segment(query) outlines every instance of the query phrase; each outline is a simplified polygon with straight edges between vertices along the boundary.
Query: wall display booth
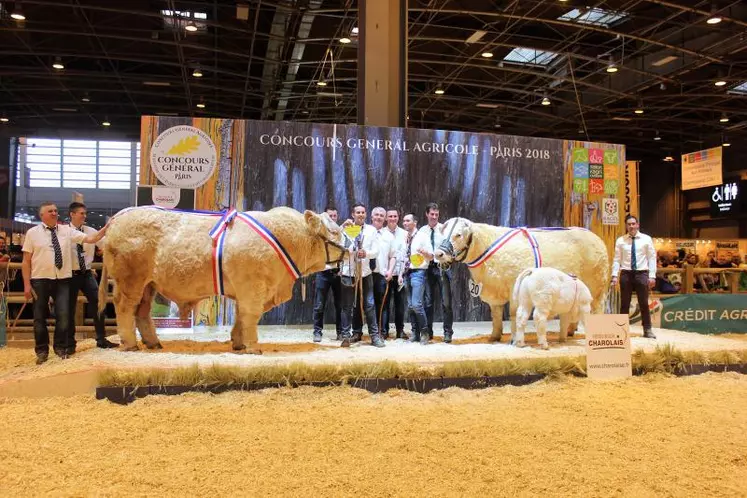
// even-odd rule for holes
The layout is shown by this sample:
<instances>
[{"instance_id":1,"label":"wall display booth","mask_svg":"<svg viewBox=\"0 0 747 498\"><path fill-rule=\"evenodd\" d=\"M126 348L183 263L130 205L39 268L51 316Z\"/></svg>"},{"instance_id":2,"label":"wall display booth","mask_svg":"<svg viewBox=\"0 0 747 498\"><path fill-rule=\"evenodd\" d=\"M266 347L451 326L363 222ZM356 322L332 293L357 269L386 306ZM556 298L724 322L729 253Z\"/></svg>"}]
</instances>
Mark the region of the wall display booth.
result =
<instances>
[{"instance_id":1,"label":"wall display booth","mask_svg":"<svg viewBox=\"0 0 747 498\"><path fill-rule=\"evenodd\" d=\"M169 130L184 132L169 147L188 159L196 176L204 175L211 160L214 165L204 183L194 189L194 209L219 211L231 207L241 210L267 210L281 205L321 212L330 204L337 208L341 219L348 217L353 203L365 203L369 213L374 206L398 208L402 214L415 213L422 227L424 206L429 202L438 202L442 221L455 216L494 225L540 227L579 226L592 230L604 240L611 256L615 240L624 230L624 215L638 212L637 163L626 162L624 145L455 131L292 122L146 116L142 120L140 186L163 186L164 175L175 175L162 166L167 151L158 140ZM312 322L314 276L296 282L292 299L264 314L261 324L299 324ZM464 265L454 265L452 289L455 321L490 320L489 307L468 293L469 272ZM203 301L195 311L194 325L225 325L233 322L233 302L217 297ZM437 299L435 321L440 320L440 304ZM327 324L335 321L328 308ZM183 185L192 181L183 177Z\"/></svg>"}]
</instances>

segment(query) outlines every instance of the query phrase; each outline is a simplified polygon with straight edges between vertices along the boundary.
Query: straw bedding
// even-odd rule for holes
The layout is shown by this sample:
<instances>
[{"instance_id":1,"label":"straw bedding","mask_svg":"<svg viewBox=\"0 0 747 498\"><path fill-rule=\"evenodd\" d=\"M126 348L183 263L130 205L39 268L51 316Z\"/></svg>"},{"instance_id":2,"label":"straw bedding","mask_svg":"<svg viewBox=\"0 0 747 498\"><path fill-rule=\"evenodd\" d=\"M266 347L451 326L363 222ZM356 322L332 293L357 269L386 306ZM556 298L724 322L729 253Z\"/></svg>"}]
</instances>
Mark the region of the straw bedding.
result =
<instances>
[{"instance_id":1,"label":"straw bedding","mask_svg":"<svg viewBox=\"0 0 747 498\"><path fill-rule=\"evenodd\" d=\"M0 443L2 495L15 497L44 495L160 496L211 495L373 496L536 495L626 496L744 496L747 473L747 376L732 374L709 374L681 378L653 375L607 384L566 377L529 386L468 391L455 388L425 395L399 391L376 395L350 388L302 388L216 395L192 394L175 397L148 397L123 407L85 397L32 400L0 400L0 420L5 421Z\"/></svg>"}]
</instances>

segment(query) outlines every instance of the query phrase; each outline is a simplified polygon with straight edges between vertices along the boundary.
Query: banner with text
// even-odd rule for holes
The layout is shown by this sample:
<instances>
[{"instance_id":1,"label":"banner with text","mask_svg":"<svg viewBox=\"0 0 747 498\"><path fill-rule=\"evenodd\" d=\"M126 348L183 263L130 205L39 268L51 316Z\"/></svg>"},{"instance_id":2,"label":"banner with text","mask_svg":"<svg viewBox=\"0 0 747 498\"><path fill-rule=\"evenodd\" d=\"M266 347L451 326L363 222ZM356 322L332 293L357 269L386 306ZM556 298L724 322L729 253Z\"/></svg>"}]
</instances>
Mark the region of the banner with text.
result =
<instances>
[{"instance_id":1,"label":"banner with text","mask_svg":"<svg viewBox=\"0 0 747 498\"><path fill-rule=\"evenodd\" d=\"M670 296L665 296L649 301L653 327L708 334L723 333L747 333L747 294L679 294ZM630 319L632 323L640 322L640 312L634 312Z\"/></svg>"},{"instance_id":2,"label":"banner with text","mask_svg":"<svg viewBox=\"0 0 747 498\"><path fill-rule=\"evenodd\" d=\"M587 316L585 323L585 342L587 358L587 376L591 379L616 379L632 376L631 350L629 326L629 316L622 314L595 314Z\"/></svg>"}]
</instances>

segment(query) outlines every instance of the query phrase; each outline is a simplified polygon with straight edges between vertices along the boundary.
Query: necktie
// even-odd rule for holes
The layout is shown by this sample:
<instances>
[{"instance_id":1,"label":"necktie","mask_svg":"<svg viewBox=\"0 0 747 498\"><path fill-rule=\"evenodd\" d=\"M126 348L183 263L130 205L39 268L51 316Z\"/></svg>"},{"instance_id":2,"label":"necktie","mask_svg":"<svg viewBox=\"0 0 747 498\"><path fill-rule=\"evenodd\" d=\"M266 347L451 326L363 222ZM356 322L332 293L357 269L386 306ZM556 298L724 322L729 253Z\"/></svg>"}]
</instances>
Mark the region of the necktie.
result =
<instances>
[{"instance_id":1,"label":"necktie","mask_svg":"<svg viewBox=\"0 0 747 498\"><path fill-rule=\"evenodd\" d=\"M54 258L55 266L59 269L61 269L63 265L62 252L60 244L58 238L57 234L56 227L45 227L51 232L51 236L52 244L54 251Z\"/></svg>"},{"instance_id":2,"label":"necktie","mask_svg":"<svg viewBox=\"0 0 747 498\"><path fill-rule=\"evenodd\" d=\"M637 263L636 250L635 243L636 237L632 237L631 252L631 270L634 270L633 271L637 270Z\"/></svg>"},{"instance_id":3,"label":"necktie","mask_svg":"<svg viewBox=\"0 0 747 498\"><path fill-rule=\"evenodd\" d=\"M86 266L84 254L84 249L82 244L77 244L77 253L79 265L79 269L82 271L86 270Z\"/></svg>"},{"instance_id":4,"label":"necktie","mask_svg":"<svg viewBox=\"0 0 747 498\"><path fill-rule=\"evenodd\" d=\"M430 238L432 246L433 251L435 252L435 229L433 228L431 228L431 234Z\"/></svg>"},{"instance_id":5,"label":"necktie","mask_svg":"<svg viewBox=\"0 0 747 498\"><path fill-rule=\"evenodd\" d=\"M408 232L407 241L406 261L405 264L405 271L407 271L410 269L411 261L410 262L411 251L412 235Z\"/></svg>"}]
</instances>

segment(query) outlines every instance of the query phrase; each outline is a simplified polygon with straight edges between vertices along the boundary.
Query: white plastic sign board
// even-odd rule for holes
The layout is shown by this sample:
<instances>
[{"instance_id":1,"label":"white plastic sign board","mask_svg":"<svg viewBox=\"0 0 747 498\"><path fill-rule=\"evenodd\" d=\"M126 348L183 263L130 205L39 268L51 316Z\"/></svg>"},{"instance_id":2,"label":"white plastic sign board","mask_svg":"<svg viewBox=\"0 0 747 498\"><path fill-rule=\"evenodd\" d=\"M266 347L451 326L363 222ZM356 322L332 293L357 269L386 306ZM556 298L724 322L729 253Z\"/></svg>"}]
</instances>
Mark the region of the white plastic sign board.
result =
<instances>
[{"instance_id":1,"label":"white plastic sign board","mask_svg":"<svg viewBox=\"0 0 747 498\"><path fill-rule=\"evenodd\" d=\"M602 380L623 378L632 376L632 362L629 323L629 316L624 314L594 314L586 316L585 329L586 335L585 339L587 359L587 376L591 379Z\"/></svg>"}]
</instances>

